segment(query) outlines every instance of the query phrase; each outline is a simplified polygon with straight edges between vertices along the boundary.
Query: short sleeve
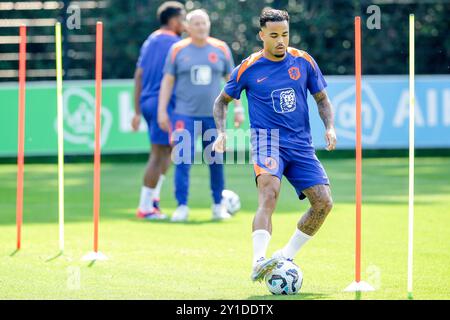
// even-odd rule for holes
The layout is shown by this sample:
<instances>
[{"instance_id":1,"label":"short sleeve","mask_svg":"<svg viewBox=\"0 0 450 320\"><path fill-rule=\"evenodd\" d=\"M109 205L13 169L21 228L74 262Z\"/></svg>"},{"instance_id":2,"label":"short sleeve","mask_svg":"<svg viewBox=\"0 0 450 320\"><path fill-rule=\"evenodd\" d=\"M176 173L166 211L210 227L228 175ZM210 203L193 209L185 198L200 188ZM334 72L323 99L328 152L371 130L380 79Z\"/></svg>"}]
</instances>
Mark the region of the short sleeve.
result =
<instances>
[{"instance_id":1,"label":"short sleeve","mask_svg":"<svg viewBox=\"0 0 450 320\"><path fill-rule=\"evenodd\" d=\"M176 73L176 59L173 59L172 54L174 49L174 45L173 44L169 51L166 58L164 67L163 72L165 74L169 73L167 74L175 75Z\"/></svg>"},{"instance_id":2,"label":"short sleeve","mask_svg":"<svg viewBox=\"0 0 450 320\"><path fill-rule=\"evenodd\" d=\"M225 61L224 76L232 73L233 70L235 66L234 67L234 62L233 57L231 51L227 45L226 44L226 49L227 53L225 56Z\"/></svg>"},{"instance_id":3,"label":"short sleeve","mask_svg":"<svg viewBox=\"0 0 450 320\"><path fill-rule=\"evenodd\" d=\"M147 53L149 45L149 40L147 39L143 44L141 47L140 52L136 65L137 68L142 68L144 67L144 63L145 57Z\"/></svg>"},{"instance_id":4,"label":"short sleeve","mask_svg":"<svg viewBox=\"0 0 450 320\"><path fill-rule=\"evenodd\" d=\"M307 87L312 96L313 95L321 91L327 87L327 84L318 65L315 60L311 57L312 61L311 63L308 63L309 68L308 71Z\"/></svg>"},{"instance_id":5,"label":"short sleeve","mask_svg":"<svg viewBox=\"0 0 450 320\"><path fill-rule=\"evenodd\" d=\"M238 74L241 65L240 65L234 69L231 74L230 78L227 82L224 88L224 92L231 97L235 99L240 99L240 95L241 93L244 89L244 80L241 76L238 82L237 78Z\"/></svg>"}]
</instances>

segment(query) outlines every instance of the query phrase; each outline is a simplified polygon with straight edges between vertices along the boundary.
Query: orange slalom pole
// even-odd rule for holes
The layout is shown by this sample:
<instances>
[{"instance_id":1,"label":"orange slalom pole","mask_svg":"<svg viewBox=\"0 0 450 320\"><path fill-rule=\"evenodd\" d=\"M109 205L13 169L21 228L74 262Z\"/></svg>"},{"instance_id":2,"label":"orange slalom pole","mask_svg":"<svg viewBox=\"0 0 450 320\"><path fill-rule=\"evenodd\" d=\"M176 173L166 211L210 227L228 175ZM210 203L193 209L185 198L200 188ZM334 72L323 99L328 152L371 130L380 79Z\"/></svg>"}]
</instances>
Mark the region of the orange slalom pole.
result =
<instances>
[{"instance_id":1,"label":"orange slalom pole","mask_svg":"<svg viewBox=\"0 0 450 320\"><path fill-rule=\"evenodd\" d=\"M356 236L355 259L355 281L358 283L361 279L361 214L362 192L362 144L361 129L362 131L361 122L361 21L359 16L355 18L355 69L356 91L356 180L355 184L356 190Z\"/></svg>"},{"instance_id":2,"label":"orange slalom pole","mask_svg":"<svg viewBox=\"0 0 450 320\"><path fill-rule=\"evenodd\" d=\"M361 18L357 15L354 20L355 46L355 89L356 103L355 118L356 126L355 131L356 145L355 149L356 167L355 177L356 223L355 260L355 281L343 290L346 292L356 292L356 299L360 299L360 293L375 290L370 284L361 280L361 220L362 192L362 93L361 78L362 70L361 27Z\"/></svg>"},{"instance_id":3,"label":"orange slalom pole","mask_svg":"<svg viewBox=\"0 0 450 320\"><path fill-rule=\"evenodd\" d=\"M96 65L95 76L96 80L95 91L96 97L95 102L96 106L95 121L95 140L94 163L94 196L93 200L94 230L94 252L98 253L98 231L99 225L100 203L100 152L101 147L100 143L101 123L102 79L102 58L103 36L103 27L102 22L97 22L96 27Z\"/></svg>"},{"instance_id":4,"label":"orange slalom pole","mask_svg":"<svg viewBox=\"0 0 450 320\"><path fill-rule=\"evenodd\" d=\"M17 239L16 248L18 251L21 247L21 234L23 218L23 190L24 168L24 140L25 130L24 126L25 110L25 91L26 69L26 25L21 25L19 31L20 35L19 54L19 76L18 119L18 145L17 168L17 180L16 203L16 217Z\"/></svg>"}]
</instances>

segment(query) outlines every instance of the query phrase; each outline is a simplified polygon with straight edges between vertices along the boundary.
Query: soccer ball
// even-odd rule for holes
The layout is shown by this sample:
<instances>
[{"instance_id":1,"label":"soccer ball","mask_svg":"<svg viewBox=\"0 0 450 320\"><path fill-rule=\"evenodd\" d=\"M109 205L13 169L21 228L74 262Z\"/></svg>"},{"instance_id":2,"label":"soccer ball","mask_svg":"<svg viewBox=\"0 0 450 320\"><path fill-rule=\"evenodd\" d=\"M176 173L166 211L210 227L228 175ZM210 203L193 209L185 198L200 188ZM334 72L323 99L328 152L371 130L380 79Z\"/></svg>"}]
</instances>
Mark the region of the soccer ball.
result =
<instances>
[{"instance_id":1,"label":"soccer ball","mask_svg":"<svg viewBox=\"0 0 450 320\"><path fill-rule=\"evenodd\" d=\"M234 192L230 190L223 190L222 195L223 200L222 200L225 206L228 213L232 215L236 213L241 207L240 199L238 195Z\"/></svg>"},{"instance_id":2,"label":"soccer ball","mask_svg":"<svg viewBox=\"0 0 450 320\"><path fill-rule=\"evenodd\" d=\"M265 276L265 281L268 289L272 294L277 295L292 295L298 293L302 285L303 280L303 276L302 272L298 266L294 263L290 261L286 260L281 260L272 271Z\"/></svg>"}]
</instances>

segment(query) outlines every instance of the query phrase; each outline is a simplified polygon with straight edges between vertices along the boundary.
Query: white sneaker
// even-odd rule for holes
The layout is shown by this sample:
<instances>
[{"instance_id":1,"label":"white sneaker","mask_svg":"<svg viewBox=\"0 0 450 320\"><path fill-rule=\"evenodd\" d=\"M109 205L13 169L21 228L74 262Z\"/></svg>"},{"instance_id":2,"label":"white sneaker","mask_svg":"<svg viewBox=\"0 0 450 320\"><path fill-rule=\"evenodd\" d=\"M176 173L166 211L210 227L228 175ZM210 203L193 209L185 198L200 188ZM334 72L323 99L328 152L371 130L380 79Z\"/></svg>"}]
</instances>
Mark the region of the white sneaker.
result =
<instances>
[{"instance_id":1,"label":"white sneaker","mask_svg":"<svg viewBox=\"0 0 450 320\"><path fill-rule=\"evenodd\" d=\"M282 249L280 249L276 251L272 254L272 258L275 258L279 260L287 260L292 262L293 260L294 259L286 258L283 254Z\"/></svg>"},{"instance_id":2,"label":"white sneaker","mask_svg":"<svg viewBox=\"0 0 450 320\"><path fill-rule=\"evenodd\" d=\"M253 267L251 275L251 280L254 281L263 281L265 276L276 267L276 266L280 260L280 259L272 257L272 258L267 259L263 258L259 259Z\"/></svg>"},{"instance_id":3,"label":"white sneaker","mask_svg":"<svg viewBox=\"0 0 450 320\"><path fill-rule=\"evenodd\" d=\"M171 218L171 221L174 222L180 222L187 221L189 212L189 208L185 205L181 205L177 207L177 208L174 212Z\"/></svg>"},{"instance_id":4,"label":"white sneaker","mask_svg":"<svg viewBox=\"0 0 450 320\"><path fill-rule=\"evenodd\" d=\"M226 207L222 204L214 204L212 208L212 215L214 220L222 220L231 218L231 215L227 212Z\"/></svg>"}]
</instances>

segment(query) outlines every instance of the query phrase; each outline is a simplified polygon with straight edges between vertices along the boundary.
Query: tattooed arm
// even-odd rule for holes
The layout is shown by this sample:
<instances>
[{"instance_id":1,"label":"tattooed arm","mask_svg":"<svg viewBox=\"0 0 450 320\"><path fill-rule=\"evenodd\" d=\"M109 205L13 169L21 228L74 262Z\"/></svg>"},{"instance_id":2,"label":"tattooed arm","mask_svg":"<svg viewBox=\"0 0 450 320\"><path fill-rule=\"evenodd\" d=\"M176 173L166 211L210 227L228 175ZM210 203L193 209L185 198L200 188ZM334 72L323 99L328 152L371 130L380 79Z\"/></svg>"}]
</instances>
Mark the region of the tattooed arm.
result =
<instances>
[{"instance_id":1,"label":"tattooed arm","mask_svg":"<svg viewBox=\"0 0 450 320\"><path fill-rule=\"evenodd\" d=\"M225 152L226 135L225 131L226 127L226 116L229 102L234 100L229 96L223 91L222 91L215 101L214 106L213 113L218 133L218 136L213 145L213 150L219 152Z\"/></svg>"},{"instance_id":2,"label":"tattooed arm","mask_svg":"<svg viewBox=\"0 0 450 320\"><path fill-rule=\"evenodd\" d=\"M234 125L237 129L238 128L241 126L245 119L244 112L240 99L234 99ZM226 74L224 78L226 82L229 81L229 80L231 76L230 74Z\"/></svg>"},{"instance_id":3,"label":"tattooed arm","mask_svg":"<svg viewBox=\"0 0 450 320\"><path fill-rule=\"evenodd\" d=\"M245 119L244 113L244 109L242 105L240 100L235 99L234 102L234 124L235 128L239 128L241 126Z\"/></svg>"},{"instance_id":4,"label":"tattooed arm","mask_svg":"<svg viewBox=\"0 0 450 320\"><path fill-rule=\"evenodd\" d=\"M331 103L325 90L323 90L313 95L313 96L317 104L319 110L319 114L325 126L326 131L325 135L325 139L327 143L326 150L331 151L335 149L337 140L334 125L334 116Z\"/></svg>"}]
</instances>

